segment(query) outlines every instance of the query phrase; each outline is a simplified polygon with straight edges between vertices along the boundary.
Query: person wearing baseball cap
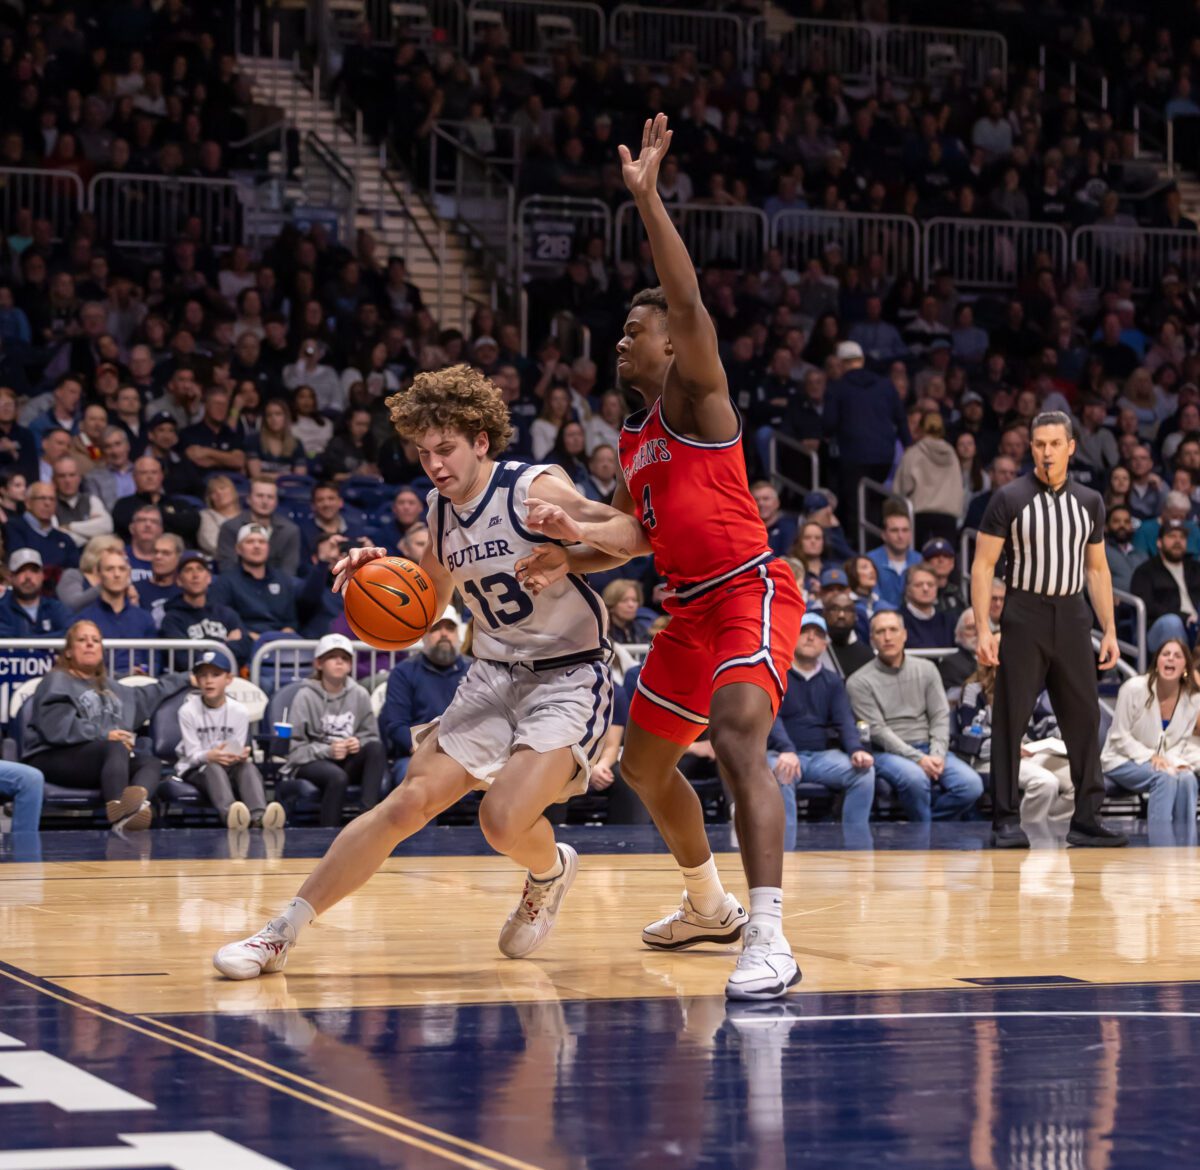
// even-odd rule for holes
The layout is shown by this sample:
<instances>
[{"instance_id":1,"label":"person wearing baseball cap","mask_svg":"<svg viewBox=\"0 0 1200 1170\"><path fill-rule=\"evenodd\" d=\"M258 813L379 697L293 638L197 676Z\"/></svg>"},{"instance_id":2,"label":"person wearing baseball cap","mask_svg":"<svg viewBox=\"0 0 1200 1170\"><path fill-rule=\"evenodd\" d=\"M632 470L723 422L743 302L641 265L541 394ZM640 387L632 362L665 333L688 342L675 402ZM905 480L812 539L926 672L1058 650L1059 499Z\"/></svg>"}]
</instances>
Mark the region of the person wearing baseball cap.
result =
<instances>
[{"instance_id":1,"label":"person wearing baseball cap","mask_svg":"<svg viewBox=\"0 0 1200 1170\"><path fill-rule=\"evenodd\" d=\"M232 655L225 648L204 650L196 657L191 668L199 693L190 695L179 709L180 740L175 775L198 788L210 800L225 826L232 829L283 827L286 817L282 804L266 801L262 776L250 756L249 713L244 705L226 694L237 668Z\"/></svg>"},{"instance_id":2,"label":"person wearing baseball cap","mask_svg":"<svg viewBox=\"0 0 1200 1170\"><path fill-rule=\"evenodd\" d=\"M1138 566L1133 573L1129 590L1146 604L1147 647L1153 653L1168 639L1177 638L1189 646L1194 644L1200 612L1200 563L1187 555L1188 522L1176 516L1169 516L1159 522L1158 554Z\"/></svg>"},{"instance_id":3,"label":"person wearing baseball cap","mask_svg":"<svg viewBox=\"0 0 1200 1170\"><path fill-rule=\"evenodd\" d=\"M838 344L837 355L843 366L843 375L828 385L822 418L826 436L836 441L839 453L839 476L837 489L851 541L856 537L858 526L857 502L859 482L865 478L881 483L890 475L897 440L906 448L913 442L902 400L890 380L866 368L862 347L852 340ZM877 512L872 508L871 518L878 522Z\"/></svg>"},{"instance_id":4,"label":"person wearing baseball cap","mask_svg":"<svg viewBox=\"0 0 1200 1170\"><path fill-rule=\"evenodd\" d=\"M284 774L309 781L321 790L320 825L334 828L341 824L349 785L361 785L361 807L371 809L380 800L386 765L386 753L367 691L351 676L354 668L354 645L342 634L328 633L319 640L314 652L313 675L302 684L292 703L288 721L293 727Z\"/></svg>"},{"instance_id":5,"label":"person wearing baseball cap","mask_svg":"<svg viewBox=\"0 0 1200 1170\"><path fill-rule=\"evenodd\" d=\"M414 749L411 728L438 720L448 706L471 663L459 653L464 632L459 614L449 606L438 621L431 627L420 644L420 653L411 654L397 663L389 675L384 703L379 718L380 733L394 762L391 768L391 786L398 786L405 777Z\"/></svg>"},{"instance_id":6,"label":"person wearing baseball cap","mask_svg":"<svg viewBox=\"0 0 1200 1170\"><path fill-rule=\"evenodd\" d=\"M70 612L59 600L42 597L45 575L41 554L36 549L25 548L14 551L7 560L11 586L0 599L0 637L17 638L55 637L64 634L72 619Z\"/></svg>"},{"instance_id":7,"label":"person wearing baseball cap","mask_svg":"<svg viewBox=\"0 0 1200 1170\"><path fill-rule=\"evenodd\" d=\"M268 564L270 548L268 530L258 523L244 523L236 532L236 560L232 569L221 572L208 591L209 602L235 610L241 616L243 625L251 639L256 640L266 633L286 633L295 635L298 625L296 590L293 578ZM222 529L223 534L233 521L229 521Z\"/></svg>"},{"instance_id":8,"label":"person wearing baseball cap","mask_svg":"<svg viewBox=\"0 0 1200 1170\"><path fill-rule=\"evenodd\" d=\"M957 558L954 547L947 539L936 537L925 542L921 549L922 561L931 568L936 576L938 589L935 606L939 612L948 612L955 616L965 608L957 575Z\"/></svg>"},{"instance_id":9,"label":"person wearing baseball cap","mask_svg":"<svg viewBox=\"0 0 1200 1170\"><path fill-rule=\"evenodd\" d=\"M830 635L823 616L810 611L804 615L787 682L787 690L768 740L768 763L783 789L785 817L785 849L796 848L796 783L801 782L822 787L831 798L842 795L842 825L862 835L868 822L875 792L874 760L862 739L841 676L822 666Z\"/></svg>"},{"instance_id":10,"label":"person wearing baseball cap","mask_svg":"<svg viewBox=\"0 0 1200 1170\"><path fill-rule=\"evenodd\" d=\"M810 492L804 497L803 506L805 522L812 522L820 525L825 531L825 545L827 554L840 561L846 561L855 555L834 510L834 501L827 491L818 489Z\"/></svg>"},{"instance_id":11,"label":"person wearing baseball cap","mask_svg":"<svg viewBox=\"0 0 1200 1170\"><path fill-rule=\"evenodd\" d=\"M180 593L167 602L163 610L160 632L164 639L194 641L202 639L224 642L240 664L248 663L255 641L246 633L243 620L233 608L211 601L209 595L213 580L211 567L205 554L197 550L185 550L180 557L175 577Z\"/></svg>"}]
</instances>

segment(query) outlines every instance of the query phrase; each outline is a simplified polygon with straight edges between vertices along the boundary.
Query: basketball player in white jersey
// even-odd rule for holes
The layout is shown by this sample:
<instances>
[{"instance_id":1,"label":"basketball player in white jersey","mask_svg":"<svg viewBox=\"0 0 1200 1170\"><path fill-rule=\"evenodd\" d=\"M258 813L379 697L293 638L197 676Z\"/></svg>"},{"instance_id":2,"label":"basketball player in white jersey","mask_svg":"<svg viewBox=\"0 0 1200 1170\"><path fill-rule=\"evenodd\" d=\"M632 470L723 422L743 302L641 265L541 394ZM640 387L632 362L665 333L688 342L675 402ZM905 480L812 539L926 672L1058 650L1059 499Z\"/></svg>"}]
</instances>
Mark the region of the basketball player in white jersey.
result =
<instances>
[{"instance_id":1,"label":"basketball player in white jersey","mask_svg":"<svg viewBox=\"0 0 1200 1170\"><path fill-rule=\"evenodd\" d=\"M305 926L363 885L401 843L476 787L488 788L479 808L480 827L489 843L528 871L520 900L500 931L499 950L510 958L526 957L545 940L575 876L578 860L572 847L557 843L545 807L586 790L591 766L598 758L613 709L613 687L608 668L607 612L584 580L572 574L534 597L517 582L516 564L548 540L525 527L529 506L539 501L557 505L578 518L612 522L628 533L628 519L583 499L559 468L497 461L512 435L501 392L477 370L461 365L417 377L411 389L388 400L397 433L416 442L422 466L436 487L429 495L430 548L420 563L437 590L434 612L440 615L458 588L473 616L475 662L440 721L414 736L419 745L402 786L346 827L291 902L257 934L219 949L213 963L228 979L246 979L281 970ZM362 563L388 554L384 548L356 549L336 565L336 591Z\"/></svg>"}]
</instances>

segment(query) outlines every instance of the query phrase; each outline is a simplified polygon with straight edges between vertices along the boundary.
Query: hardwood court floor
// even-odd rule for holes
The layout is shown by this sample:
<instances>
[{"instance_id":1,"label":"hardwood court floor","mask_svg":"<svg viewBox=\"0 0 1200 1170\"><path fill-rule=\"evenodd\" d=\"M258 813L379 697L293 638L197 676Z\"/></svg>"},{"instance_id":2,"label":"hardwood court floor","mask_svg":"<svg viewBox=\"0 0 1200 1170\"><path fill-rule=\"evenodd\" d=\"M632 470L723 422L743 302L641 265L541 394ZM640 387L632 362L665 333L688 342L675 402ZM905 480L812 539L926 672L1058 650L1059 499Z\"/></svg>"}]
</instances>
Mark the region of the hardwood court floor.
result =
<instances>
[{"instance_id":1,"label":"hardwood court floor","mask_svg":"<svg viewBox=\"0 0 1200 1170\"><path fill-rule=\"evenodd\" d=\"M153 852L173 846L168 833L157 834L146 860L43 861L0 866L0 937L7 962L114 1008L136 1012L234 1011L249 1003L300 1008L503 1002L554 996L573 999L720 994L735 950L710 948L672 956L650 952L639 943L640 926L671 909L680 892L677 871L664 853L591 852L592 834L577 834L582 865L555 932L534 962L513 964L496 951L496 934L519 892L520 876L506 860L489 855L394 857L363 890L322 918L292 953L284 978L241 986L216 979L208 959L215 946L255 930L296 892L315 857L158 859ZM1024 853L978 849L838 851L818 849L788 854L785 875L786 930L804 972L803 991L894 991L962 986L973 981L1054 975L1095 982L1173 981L1193 978L1200 960L1200 854L1193 848L1082 851L1047 848ZM730 888L745 893L737 854L720 853L718 867Z\"/></svg>"},{"instance_id":2,"label":"hardwood court floor","mask_svg":"<svg viewBox=\"0 0 1200 1170\"><path fill-rule=\"evenodd\" d=\"M1150 1170L1200 1165L1200 983L1192 982L1200 949L1200 858L1194 846L1070 852L1050 847L1023 854L985 850L986 826L880 826L848 849L837 826L801 826L800 847L785 863L787 929L806 978L784 1004L727 1005L721 993L733 951L660 955L640 947L640 925L670 908L678 894L678 875L651 829L567 830L582 855L581 871L555 935L534 961L506 962L495 951L496 932L516 897L520 875L486 852L475 830L429 830L408 844L363 891L308 932L283 974L245 983L222 982L209 965L213 948L256 927L292 895L331 839L323 830L232 838L223 831L166 831L128 842L90 831L46 835L36 844L0 838L0 1091L0 1170L92 1170L103 1167L245 1170L631 1170ZM744 889L735 853L719 851L718 864L733 889Z\"/></svg>"}]
</instances>

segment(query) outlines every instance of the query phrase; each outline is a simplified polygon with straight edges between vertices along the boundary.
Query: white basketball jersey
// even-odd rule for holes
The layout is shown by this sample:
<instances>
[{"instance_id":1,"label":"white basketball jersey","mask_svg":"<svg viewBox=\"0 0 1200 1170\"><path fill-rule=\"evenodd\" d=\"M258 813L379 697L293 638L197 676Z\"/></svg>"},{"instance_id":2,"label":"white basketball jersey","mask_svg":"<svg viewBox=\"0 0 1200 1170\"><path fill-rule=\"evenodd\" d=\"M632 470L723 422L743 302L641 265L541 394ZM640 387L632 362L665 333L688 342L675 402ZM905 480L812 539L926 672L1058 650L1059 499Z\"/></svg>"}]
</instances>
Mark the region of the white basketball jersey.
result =
<instances>
[{"instance_id":1,"label":"white basketball jersey","mask_svg":"<svg viewBox=\"0 0 1200 1170\"><path fill-rule=\"evenodd\" d=\"M583 578L573 573L535 596L522 587L515 574L516 562L550 540L525 528L528 489L538 475L559 470L550 466L503 462L495 464L490 482L480 498L465 514L459 512L448 498L433 490L428 494L428 511L433 547L440 564L449 571L473 618L473 653L476 658L504 662L551 662L609 651L606 608Z\"/></svg>"}]
</instances>

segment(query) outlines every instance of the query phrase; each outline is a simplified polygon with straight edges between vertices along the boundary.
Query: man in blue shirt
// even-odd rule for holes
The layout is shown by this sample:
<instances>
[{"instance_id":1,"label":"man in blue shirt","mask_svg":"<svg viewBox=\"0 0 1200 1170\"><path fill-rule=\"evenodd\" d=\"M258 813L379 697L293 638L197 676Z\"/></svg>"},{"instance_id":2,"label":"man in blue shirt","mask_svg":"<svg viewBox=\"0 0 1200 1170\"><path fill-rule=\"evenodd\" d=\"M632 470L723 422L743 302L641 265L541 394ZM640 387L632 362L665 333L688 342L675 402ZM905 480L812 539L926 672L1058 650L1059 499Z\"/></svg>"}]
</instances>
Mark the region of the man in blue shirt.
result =
<instances>
[{"instance_id":1,"label":"man in blue shirt","mask_svg":"<svg viewBox=\"0 0 1200 1170\"><path fill-rule=\"evenodd\" d=\"M230 394L224 387L214 386L204 392L204 414L200 421L180 431L178 446L184 457L205 471L217 471L224 470L244 473L246 464L244 445L237 434L228 424L230 408Z\"/></svg>"},{"instance_id":2,"label":"man in blue shirt","mask_svg":"<svg viewBox=\"0 0 1200 1170\"><path fill-rule=\"evenodd\" d=\"M852 324L848 336L851 341L858 343L867 358L878 365L907 356L909 351L899 331L882 317L883 300L877 295L869 295L865 301L866 319Z\"/></svg>"},{"instance_id":3,"label":"man in blue shirt","mask_svg":"<svg viewBox=\"0 0 1200 1170\"><path fill-rule=\"evenodd\" d=\"M768 740L768 762L784 789L786 849L795 848L796 827L795 782L803 780L843 794L842 824L861 826L868 821L875 791L874 759L862 743L842 678L820 665L829 639L826 623L819 614L805 613L788 680L788 688Z\"/></svg>"},{"instance_id":4,"label":"man in blue shirt","mask_svg":"<svg viewBox=\"0 0 1200 1170\"><path fill-rule=\"evenodd\" d=\"M912 527L907 508L903 502L890 499L883 507L883 544L872 550L867 555L876 568L880 598L894 608L901 608L904 592L904 577L908 569L922 561L913 548Z\"/></svg>"},{"instance_id":5,"label":"man in blue shirt","mask_svg":"<svg viewBox=\"0 0 1200 1170\"><path fill-rule=\"evenodd\" d=\"M268 566L269 549L269 530L258 524L245 524L237 531L235 546L238 562L235 567L219 576L208 593L212 604L230 607L239 614L251 639L257 641L264 633L273 632L295 634L298 624L294 583L292 577Z\"/></svg>"},{"instance_id":6,"label":"man in blue shirt","mask_svg":"<svg viewBox=\"0 0 1200 1170\"><path fill-rule=\"evenodd\" d=\"M130 603L128 596L131 580L130 565L124 553L114 549L101 553L98 568L100 594L98 599L78 612L75 620L86 620L95 624L104 639L156 639L159 633L149 612ZM152 673L149 651L119 650L114 657L114 673L119 676L131 673L134 667L141 667Z\"/></svg>"},{"instance_id":7,"label":"man in blue shirt","mask_svg":"<svg viewBox=\"0 0 1200 1170\"><path fill-rule=\"evenodd\" d=\"M399 785L404 779L414 749L411 728L438 719L448 706L469 668L469 661L459 654L460 641L458 614L449 607L442 618L432 626L421 643L420 651L397 664L388 678L385 701L379 717L380 732L393 762L391 772L393 785Z\"/></svg>"},{"instance_id":8,"label":"man in blue shirt","mask_svg":"<svg viewBox=\"0 0 1200 1170\"><path fill-rule=\"evenodd\" d=\"M938 588L936 571L927 562L920 562L909 569L905 575L904 603L901 613L908 635L907 644L910 649L953 648L957 613L946 610L939 610L937 606Z\"/></svg>"},{"instance_id":9,"label":"man in blue shirt","mask_svg":"<svg viewBox=\"0 0 1200 1170\"><path fill-rule=\"evenodd\" d=\"M64 634L71 621L71 615L64 605L56 599L47 599L42 596L45 575L41 556L35 549L23 548L12 553L8 559L11 587L0 599L0 637L25 638L56 637Z\"/></svg>"},{"instance_id":10,"label":"man in blue shirt","mask_svg":"<svg viewBox=\"0 0 1200 1170\"><path fill-rule=\"evenodd\" d=\"M241 617L229 607L210 603L208 596L213 580L208 560L202 552L190 549L180 557L176 577L180 591L180 595L166 603L159 634L165 639L178 640L212 639L224 642L231 650L241 666L248 662L252 648L252 641L245 633Z\"/></svg>"}]
</instances>

